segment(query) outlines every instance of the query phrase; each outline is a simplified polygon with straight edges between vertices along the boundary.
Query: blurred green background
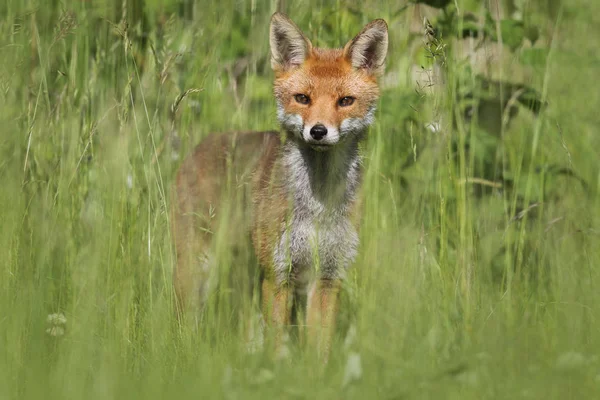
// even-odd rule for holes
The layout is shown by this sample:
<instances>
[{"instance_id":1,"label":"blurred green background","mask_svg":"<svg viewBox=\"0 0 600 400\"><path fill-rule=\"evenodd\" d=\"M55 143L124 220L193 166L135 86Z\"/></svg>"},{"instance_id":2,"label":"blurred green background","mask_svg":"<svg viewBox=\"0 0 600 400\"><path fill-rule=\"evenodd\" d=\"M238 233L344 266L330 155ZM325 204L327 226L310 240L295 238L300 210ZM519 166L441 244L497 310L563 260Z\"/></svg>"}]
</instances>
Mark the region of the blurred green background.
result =
<instances>
[{"instance_id":1,"label":"blurred green background","mask_svg":"<svg viewBox=\"0 0 600 400\"><path fill-rule=\"evenodd\" d=\"M600 298L594 282L600 279L600 90L597 75L600 71L600 4L595 0L386 1L130 0L3 0L0 11L0 399L45 398L78 399L194 397L199 398L242 398L537 399L591 399L600 397ZM360 254L346 287L340 326L330 363L324 368L310 349L294 343L291 358L275 364L265 352L248 352L236 320L245 318L224 301L210 308L198 333L176 323L172 311L173 248L169 230L170 187L177 167L198 141L211 131L276 128L268 45L268 20L276 9L289 14L317 46L342 46L373 18L386 18L390 31L390 47L377 120L365 145L364 209ZM221 284L214 296L224 300L236 294Z\"/></svg>"}]
</instances>

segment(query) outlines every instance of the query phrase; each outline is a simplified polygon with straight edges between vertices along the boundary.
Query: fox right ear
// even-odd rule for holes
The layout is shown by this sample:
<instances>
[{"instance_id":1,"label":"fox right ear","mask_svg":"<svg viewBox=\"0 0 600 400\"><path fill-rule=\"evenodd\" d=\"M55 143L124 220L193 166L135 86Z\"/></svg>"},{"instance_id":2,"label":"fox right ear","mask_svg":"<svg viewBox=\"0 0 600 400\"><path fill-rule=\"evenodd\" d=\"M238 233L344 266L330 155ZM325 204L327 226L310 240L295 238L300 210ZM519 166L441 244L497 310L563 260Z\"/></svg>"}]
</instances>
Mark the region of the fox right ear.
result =
<instances>
[{"instance_id":1,"label":"fox right ear","mask_svg":"<svg viewBox=\"0 0 600 400\"><path fill-rule=\"evenodd\" d=\"M383 72L385 60L388 48L388 27L386 22L382 19L376 19L364 27L362 31L344 47L344 54L350 61L354 68L366 70L369 74L379 75Z\"/></svg>"},{"instance_id":2,"label":"fox right ear","mask_svg":"<svg viewBox=\"0 0 600 400\"><path fill-rule=\"evenodd\" d=\"M312 47L310 42L290 19L282 13L277 12L271 17L270 31L271 65L274 70L284 70L301 65L307 57Z\"/></svg>"}]
</instances>

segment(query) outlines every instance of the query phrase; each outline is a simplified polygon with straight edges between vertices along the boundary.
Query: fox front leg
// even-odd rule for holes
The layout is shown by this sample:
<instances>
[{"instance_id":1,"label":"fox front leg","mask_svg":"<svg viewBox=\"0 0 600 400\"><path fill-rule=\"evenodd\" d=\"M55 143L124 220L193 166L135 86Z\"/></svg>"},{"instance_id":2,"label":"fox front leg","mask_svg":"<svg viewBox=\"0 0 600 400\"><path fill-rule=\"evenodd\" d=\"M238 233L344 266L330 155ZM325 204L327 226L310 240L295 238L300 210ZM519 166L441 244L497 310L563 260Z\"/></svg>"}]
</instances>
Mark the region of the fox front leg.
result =
<instances>
[{"instance_id":1,"label":"fox front leg","mask_svg":"<svg viewBox=\"0 0 600 400\"><path fill-rule=\"evenodd\" d=\"M262 282L262 304L264 319L269 322L269 326L274 330L274 345L277 358L287 358L289 351L286 344L288 337L287 330L290 320L290 303L292 291L288 284L281 285L277 285L271 280L267 278Z\"/></svg>"},{"instance_id":2,"label":"fox front leg","mask_svg":"<svg viewBox=\"0 0 600 400\"><path fill-rule=\"evenodd\" d=\"M309 290L307 302L307 318L308 342L311 346L316 347L320 357L326 362L328 358L334 333L339 301L339 295L341 284L340 280L322 279L312 284Z\"/></svg>"}]
</instances>

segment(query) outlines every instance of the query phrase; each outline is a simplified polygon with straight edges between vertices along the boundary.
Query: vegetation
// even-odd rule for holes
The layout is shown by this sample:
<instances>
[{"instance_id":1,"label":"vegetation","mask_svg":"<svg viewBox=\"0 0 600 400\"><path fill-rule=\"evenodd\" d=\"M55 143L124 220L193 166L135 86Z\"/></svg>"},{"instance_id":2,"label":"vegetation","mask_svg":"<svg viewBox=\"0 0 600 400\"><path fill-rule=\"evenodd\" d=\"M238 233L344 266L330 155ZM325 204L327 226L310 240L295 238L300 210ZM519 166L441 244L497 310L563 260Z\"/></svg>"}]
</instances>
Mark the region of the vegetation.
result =
<instances>
[{"instance_id":1,"label":"vegetation","mask_svg":"<svg viewBox=\"0 0 600 400\"><path fill-rule=\"evenodd\" d=\"M408 3L374 0L352 1L158 0L6 0L0 4L0 386L0 398L163 398L170 396L221 398L378 398L401 399L597 398L600 394L600 292L595 284L600 278L600 94L596 82L600 70L598 1L593 0L417 1ZM384 17L390 25L390 49L377 119L365 147L364 211L360 254L344 292L343 312L332 357L326 367L297 339L289 359L276 362L266 351L249 351L239 323L248 319L231 300L238 296L222 279L197 331L178 324L173 314L172 272L174 258L169 226L170 185L181 159L209 132L242 129L272 129L277 126L269 65L268 20L277 7L289 14L318 46L341 46L373 18Z\"/></svg>"}]
</instances>

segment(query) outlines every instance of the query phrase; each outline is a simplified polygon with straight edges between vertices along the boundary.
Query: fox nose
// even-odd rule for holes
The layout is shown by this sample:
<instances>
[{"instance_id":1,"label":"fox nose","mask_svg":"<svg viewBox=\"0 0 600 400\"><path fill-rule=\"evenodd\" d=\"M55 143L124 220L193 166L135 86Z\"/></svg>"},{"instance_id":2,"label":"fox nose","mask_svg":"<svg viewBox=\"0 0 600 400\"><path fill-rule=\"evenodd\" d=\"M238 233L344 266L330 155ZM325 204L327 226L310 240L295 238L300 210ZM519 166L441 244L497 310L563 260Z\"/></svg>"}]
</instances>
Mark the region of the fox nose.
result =
<instances>
[{"instance_id":1,"label":"fox nose","mask_svg":"<svg viewBox=\"0 0 600 400\"><path fill-rule=\"evenodd\" d=\"M320 140L327 135L327 129L324 125L320 124L317 124L311 128L310 133L311 137L315 139L316 140Z\"/></svg>"}]
</instances>

